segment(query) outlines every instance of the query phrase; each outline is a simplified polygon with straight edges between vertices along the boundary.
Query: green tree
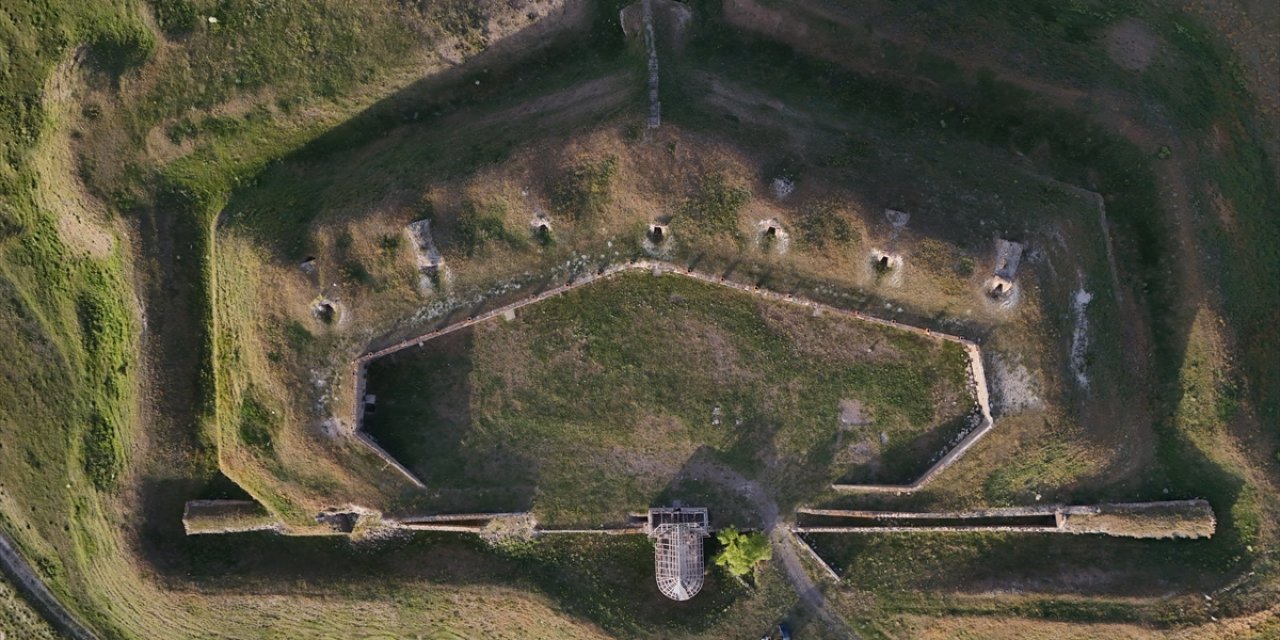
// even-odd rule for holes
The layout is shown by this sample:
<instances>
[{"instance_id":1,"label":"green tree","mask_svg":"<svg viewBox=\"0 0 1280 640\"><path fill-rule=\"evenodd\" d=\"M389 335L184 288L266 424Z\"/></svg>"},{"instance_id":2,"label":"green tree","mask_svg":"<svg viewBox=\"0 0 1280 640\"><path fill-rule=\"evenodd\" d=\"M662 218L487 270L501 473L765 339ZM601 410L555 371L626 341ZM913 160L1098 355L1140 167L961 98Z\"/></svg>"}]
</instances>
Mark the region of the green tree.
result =
<instances>
[{"instance_id":1,"label":"green tree","mask_svg":"<svg viewBox=\"0 0 1280 640\"><path fill-rule=\"evenodd\" d=\"M752 573L759 563L772 558L772 552L767 536L760 532L742 533L733 527L728 527L717 533L717 539L724 548L714 559L715 564L725 568L732 575L739 577Z\"/></svg>"}]
</instances>

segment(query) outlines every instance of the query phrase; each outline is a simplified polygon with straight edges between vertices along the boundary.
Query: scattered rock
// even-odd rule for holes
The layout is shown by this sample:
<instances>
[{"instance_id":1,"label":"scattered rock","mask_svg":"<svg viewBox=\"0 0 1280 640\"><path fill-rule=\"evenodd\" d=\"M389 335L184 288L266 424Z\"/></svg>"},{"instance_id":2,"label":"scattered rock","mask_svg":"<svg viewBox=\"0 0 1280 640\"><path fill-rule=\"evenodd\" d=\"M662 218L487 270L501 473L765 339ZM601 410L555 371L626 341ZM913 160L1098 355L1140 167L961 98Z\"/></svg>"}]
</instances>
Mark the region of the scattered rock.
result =
<instances>
[{"instance_id":1,"label":"scattered rock","mask_svg":"<svg viewBox=\"0 0 1280 640\"><path fill-rule=\"evenodd\" d=\"M1123 69L1130 71L1142 71L1149 67L1160 50L1160 43L1147 27L1136 20L1131 19L1119 22L1109 29L1105 37L1106 49L1111 60Z\"/></svg>"},{"instance_id":2,"label":"scattered rock","mask_svg":"<svg viewBox=\"0 0 1280 640\"><path fill-rule=\"evenodd\" d=\"M843 399L839 401L840 415L840 423L845 426L860 426L870 424L870 420L864 413L862 405L859 401L851 399Z\"/></svg>"},{"instance_id":3,"label":"scattered rock","mask_svg":"<svg viewBox=\"0 0 1280 640\"><path fill-rule=\"evenodd\" d=\"M794 181L784 176L781 176L774 179L771 184L771 190L776 200L783 200L793 193L795 189L795 185Z\"/></svg>"}]
</instances>

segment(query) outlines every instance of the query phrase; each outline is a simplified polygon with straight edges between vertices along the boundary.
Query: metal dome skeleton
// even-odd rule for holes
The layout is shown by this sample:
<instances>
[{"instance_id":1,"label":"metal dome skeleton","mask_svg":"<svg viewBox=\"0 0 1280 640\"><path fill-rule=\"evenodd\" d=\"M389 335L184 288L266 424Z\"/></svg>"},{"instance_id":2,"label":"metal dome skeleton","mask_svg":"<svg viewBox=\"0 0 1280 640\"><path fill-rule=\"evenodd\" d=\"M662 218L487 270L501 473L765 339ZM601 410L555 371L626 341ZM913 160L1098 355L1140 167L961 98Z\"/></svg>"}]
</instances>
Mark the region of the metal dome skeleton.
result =
<instances>
[{"instance_id":1,"label":"metal dome skeleton","mask_svg":"<svg viewBox=\"0 0 1280 640\"><path fill-rule=\"evenodd\" d=\"M665 596L678 601L688 600L698 593L704 584L705 572L703 553L703 539L709 535L707 508L678 508L654 508L649 510L646 532L655 544L655 571L658 588Z\"/></svg>"}]
</instances>

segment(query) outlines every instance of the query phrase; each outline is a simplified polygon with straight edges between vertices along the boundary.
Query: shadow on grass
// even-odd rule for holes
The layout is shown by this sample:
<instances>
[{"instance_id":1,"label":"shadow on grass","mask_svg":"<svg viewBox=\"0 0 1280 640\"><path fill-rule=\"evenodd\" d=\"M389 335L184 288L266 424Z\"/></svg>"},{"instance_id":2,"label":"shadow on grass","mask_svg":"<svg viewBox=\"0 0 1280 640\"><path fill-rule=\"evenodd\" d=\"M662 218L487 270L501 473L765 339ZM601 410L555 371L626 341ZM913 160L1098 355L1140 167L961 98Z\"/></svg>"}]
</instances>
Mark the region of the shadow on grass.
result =
<instances>
[{"instance_id":1,"label":"shadow on grass","mask_svg":"<svg viewBox=\"0 0 1280 640\"><path fill-rule=\"evenodd\" d=\"M525 511L531 508L538 475L532 460L513 444L481 449L468 446L468 435L475 427L472 413L474 328L466 328L426 342L419 347L405 350L372 362L368 368L367 391L378 396L377 412L366 416L364 429L389 453L412 470L430 489L436 509L444 511Z\"/></svg>"}]
</instances>

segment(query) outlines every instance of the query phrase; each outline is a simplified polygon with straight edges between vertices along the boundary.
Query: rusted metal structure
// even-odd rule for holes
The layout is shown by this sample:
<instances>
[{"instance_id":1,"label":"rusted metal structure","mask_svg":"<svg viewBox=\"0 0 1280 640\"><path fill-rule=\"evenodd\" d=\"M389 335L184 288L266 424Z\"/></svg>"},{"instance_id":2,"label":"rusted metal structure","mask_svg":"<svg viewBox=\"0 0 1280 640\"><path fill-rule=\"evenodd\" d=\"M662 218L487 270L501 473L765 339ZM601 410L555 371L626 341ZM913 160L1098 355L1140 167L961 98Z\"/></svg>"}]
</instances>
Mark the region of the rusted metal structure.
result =
<instances>
[{"instance_id":1,"label":"rusted metal structure","mask_svg":"<svg viewBox=\"0 0 1280 640\"><path fill-rule=\"evenodd\" d=\"M700 591L704 583L705 571L703 552L703 541L709 534L707 508L650 508L645 531L655 543L655 571L658 588L666 596L677 601L689 600Z\"/></svg>"}]
</instances>

